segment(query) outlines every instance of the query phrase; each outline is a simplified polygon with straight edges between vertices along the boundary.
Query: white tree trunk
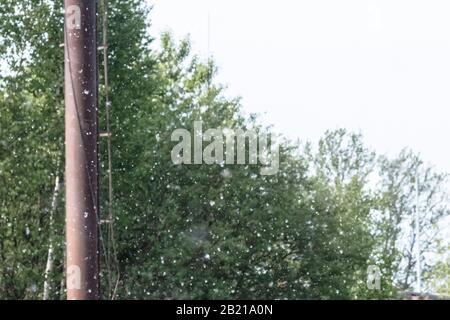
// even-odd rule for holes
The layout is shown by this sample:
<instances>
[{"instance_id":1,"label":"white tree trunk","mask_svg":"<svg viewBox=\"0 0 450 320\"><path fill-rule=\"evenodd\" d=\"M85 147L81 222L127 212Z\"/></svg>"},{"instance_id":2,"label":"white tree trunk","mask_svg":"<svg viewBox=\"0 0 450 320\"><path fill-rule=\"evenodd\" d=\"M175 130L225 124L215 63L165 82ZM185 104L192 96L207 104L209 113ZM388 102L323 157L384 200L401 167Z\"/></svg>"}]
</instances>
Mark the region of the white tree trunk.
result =
<instances>
[{"instance_id":1,"label":"white tree trunk","mask_svg":"<svg viewBox=\"0 0 450 320\"><path fill-rule=\"evenodd\" d=\"M43 300L48 300L50 292L51 286L49 277L53 269L54 261L54 251L53 236L54 214L57 209L59 191L60 187L59 176L57 173L55 180L55 185L52 200L51 207L49 213L49 241L48 254L45 272L44 275L44 283Z\"/></svg>"}]
</instances>

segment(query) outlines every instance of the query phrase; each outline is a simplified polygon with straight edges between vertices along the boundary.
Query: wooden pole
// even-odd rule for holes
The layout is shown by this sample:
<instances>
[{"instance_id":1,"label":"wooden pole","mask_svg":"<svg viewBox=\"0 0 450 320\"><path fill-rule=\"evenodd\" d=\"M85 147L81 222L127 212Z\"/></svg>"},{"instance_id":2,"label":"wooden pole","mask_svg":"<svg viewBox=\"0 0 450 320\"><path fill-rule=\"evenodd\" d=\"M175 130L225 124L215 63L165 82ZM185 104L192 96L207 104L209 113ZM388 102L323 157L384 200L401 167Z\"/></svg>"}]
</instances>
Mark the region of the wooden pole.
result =
<instances>
[{"instance_id":1,"label":"wooden pole","mask_svg":"<svg viewBox=\"0 0 450 320\"><path fill-rule=\"evenodd\" d=\"M97 43L96 12L96 0L65 0L65 110L66 202L66 262L67 299L72 300L90 300L99 298L99 281L98 236L99 232L98 195L98 82Z\"/></svg>"}]
</instances>

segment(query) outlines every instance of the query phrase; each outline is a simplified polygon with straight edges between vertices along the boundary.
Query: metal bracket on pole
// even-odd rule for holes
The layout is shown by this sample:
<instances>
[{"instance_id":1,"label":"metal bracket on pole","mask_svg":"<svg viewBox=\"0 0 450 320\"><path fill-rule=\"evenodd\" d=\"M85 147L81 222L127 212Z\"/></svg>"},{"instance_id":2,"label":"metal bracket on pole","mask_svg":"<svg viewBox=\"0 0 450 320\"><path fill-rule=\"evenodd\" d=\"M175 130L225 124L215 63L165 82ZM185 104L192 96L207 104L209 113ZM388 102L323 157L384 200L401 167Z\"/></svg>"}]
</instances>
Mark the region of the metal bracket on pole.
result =
<instances>
[{"instance_id":1,"label":"metal bracket on pole","mask_svg":"<svg viewBox=\"0 0 450 320\"><path fill-rule=\"evenodd\" d=\"M99 137L111 137L112 135L112 133L110 132L101 132L99 135Z\"/></svg>"}]
</instances>

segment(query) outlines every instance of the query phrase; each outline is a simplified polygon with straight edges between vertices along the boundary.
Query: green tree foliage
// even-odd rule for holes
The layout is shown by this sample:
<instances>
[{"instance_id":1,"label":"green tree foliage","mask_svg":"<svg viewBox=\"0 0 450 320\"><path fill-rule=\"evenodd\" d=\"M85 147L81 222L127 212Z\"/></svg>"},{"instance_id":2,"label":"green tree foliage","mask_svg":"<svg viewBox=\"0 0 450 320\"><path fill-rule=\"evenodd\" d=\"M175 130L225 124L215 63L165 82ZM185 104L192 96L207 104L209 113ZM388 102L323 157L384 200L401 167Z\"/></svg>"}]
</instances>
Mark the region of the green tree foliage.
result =
<instances>
[{"instance_id":1,"label":"green tree foliage","mask_svg":"<svg viewBox=\"0 0 450 320\"><path fill-rule=\"evenodd\" d=\"M450 258L449 254L450 250L450 246L441 244L440 248L438 252L438 261L430 269L427 276L431 289L434 292L447 299L450 297Z\"/></svg>"},{"instance_id":2,"label":"green tree foliage","mask_svg":"<svg viewBox=\"0 0 450 320\"><path fill-rule=\"evenodd\" d=\"M178 128L192 129L194 120L202 120L205 128L256 128L261 132L270 132L253 117L243 117L239 99L227 97L224 87L213 80L217 71L213 61L204 62L192 54L188 40L177 42L168 34L161 35L160 50L151 49L152 38L149 34L149 9L139 0L125 1L109 0L109 60L113 146L114 208L118 271L106 264L107 260L102 256L103 298L110 297L118 277L117 299L162 298L167 299L198 298L335 298L340 299L393 297L396 289L408 287L414 280L411 276L415 258L405 248L412 245L410 218L415 208L413 177L419 177L423 229L429 244L424 250L430 250L434 244L432 230L448 212L442 189L444 177L425 167L415 154L404 152L394 160L377 156L364 145L361 136L341 130L327 132L316 148L310 145L302 149L291 142L280 138L280 171L274 176L260 176L260 165L174 165L171 160L171 133ZM0 106L0 298L42 299L45 267L50 239L56 244L54 272L50 275L51 298L64 298L64 200L62 196L56 211L54 228L50 229L50 209L56 174L63 178L63 51L60 47L63 37L61 1L6 1L0 5L0 57L1 61ZM102 163L101 212L105 212L107 204L106 146L102 141L100 158ZM381 290L369 290L366 284L367 268L375 264L381 268ZM100 112L101 126L105 127L103 107ZM101 103L105 88L100 84ZM111 248L109 242L104 242L107 253Z\"/></svg>"},{"instance_id":3,"label":"green tree foliage","mask_svg":"<svg viewBox=\"0 0 450 320\"><path fill-rule=\"evenodd\" d=\"M404 150L393 161L381 156L379 168L379 195L380 205L376 220L379 234L381 260L380 263L385 266L387 272L395 281L398 288L409 289L416 280L415 268L417 263L416 252L417 236L415 230L415 214L418 209L420 228L420 244L422 260L422 279L430 277L434 261L433 257L440 249L438 236L443 225L442 220L449 215L449 201L446 189L447 185L447 175L438 173L431 167L424 164L420 157L408 150Z\"/></svg>"},{"instance_id":4,"label":"green tree foliage","mask_svg":"<svg viewBox=\"0 0 450 320\"><path fill-rule=\"evenodd\" d=\"M9 298L36 298L41 291L49 236L48 221L51 198L55 176L62 174L62 165L63 137L63 102L62 89L63 71L62 64L63 54L58 46L62 41L62 21L60 3L31 1L18 2L7 0L0 5L0 46L2 71L0 101L0 198L0 297ZM60 264L63 245L61 227L59 232L54 235L58 243ZM61 226L63 211L59 208L57 216ZM63 271L60 265L54 270Z\"/></svg>"}]
</instances>

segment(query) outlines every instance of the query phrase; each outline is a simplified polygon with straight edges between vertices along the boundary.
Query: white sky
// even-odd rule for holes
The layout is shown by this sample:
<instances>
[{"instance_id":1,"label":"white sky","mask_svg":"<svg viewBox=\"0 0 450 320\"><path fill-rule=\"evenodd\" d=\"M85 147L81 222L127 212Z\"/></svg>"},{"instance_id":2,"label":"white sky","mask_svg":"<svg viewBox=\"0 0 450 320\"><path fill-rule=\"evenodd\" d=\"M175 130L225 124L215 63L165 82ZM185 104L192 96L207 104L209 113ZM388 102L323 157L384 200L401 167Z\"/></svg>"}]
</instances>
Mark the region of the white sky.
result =
<instances>
[{"instance_id":1,"label":"white sky","mask_svg":"<svg viewBox=\"0 0 450 320\"><path fill-rule=\"evenodd\" d=\"M205 57L210 53L219 65L219 81L229 86L228 94L242 96L245 111L263 113L264 121L275 125L275 130L293 138L316 140L327 129L342 127L362 132L367 143L382 153L394 153L407 146L421 153L425 160L436 165L438 169L450 172L450 124L450 0L300 0L148 0L155 7L151 15L153 36L170 29L178 39L190 33L194 51Z\"/></svg>"}]
</instances>

